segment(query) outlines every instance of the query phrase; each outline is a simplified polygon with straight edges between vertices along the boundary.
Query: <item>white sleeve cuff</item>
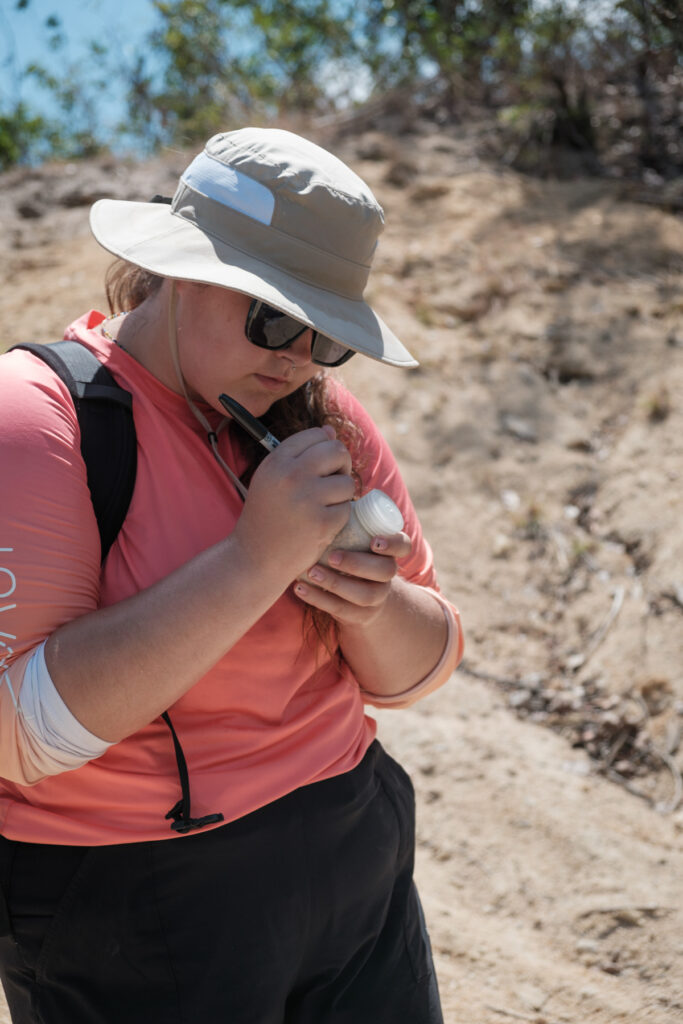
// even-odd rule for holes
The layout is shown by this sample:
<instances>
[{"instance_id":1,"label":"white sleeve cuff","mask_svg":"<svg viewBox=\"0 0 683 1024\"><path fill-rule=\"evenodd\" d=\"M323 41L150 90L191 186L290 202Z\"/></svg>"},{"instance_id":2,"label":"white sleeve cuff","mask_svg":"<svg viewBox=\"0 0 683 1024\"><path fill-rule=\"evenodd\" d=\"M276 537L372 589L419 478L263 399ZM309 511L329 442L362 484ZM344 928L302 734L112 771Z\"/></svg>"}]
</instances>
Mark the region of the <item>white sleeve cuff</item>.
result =
<instances>
[{"instance_id":1,"label":"white sleeve cuff","mask_svg":"<svg viewBox=\"0 0 683 1024\"><path fill-rule=\"evenodd\" d=\"M19 696L19 707L24 726L34 745L39 749L46 759L53 762L55 772L76 768L89 761L100 756L112 745L89 732L74 716L62 699L52 680L46 664L43 643L34 652L27 665Z\"/></svg>"}]
</instances>

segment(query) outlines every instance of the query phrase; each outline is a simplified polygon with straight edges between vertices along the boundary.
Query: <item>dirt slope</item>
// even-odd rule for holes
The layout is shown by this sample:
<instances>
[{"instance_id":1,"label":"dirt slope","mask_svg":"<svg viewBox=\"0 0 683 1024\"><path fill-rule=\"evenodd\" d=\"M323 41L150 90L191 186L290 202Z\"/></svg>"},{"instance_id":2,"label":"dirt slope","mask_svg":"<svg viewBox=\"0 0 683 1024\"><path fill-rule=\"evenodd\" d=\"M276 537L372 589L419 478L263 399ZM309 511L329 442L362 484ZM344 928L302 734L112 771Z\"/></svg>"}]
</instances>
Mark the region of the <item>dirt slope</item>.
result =
<instances>
[{"instance_id":1,"label":"dirt slope","mask_svg":"<svg viewBox=\"0 0 683 1024\"><path fill-rule=\"evenodd\" d=\"M466 663L447 687L410 711L379 714L380 736L413 774L419 801L418 875L437 961L447 1024L639 1022L670 1024L683 1020L683 810L680 801L680 734L683 717L683 325L681 221L663 209L628 201L622 185L605 181L539 182L481 163L464 140L426 130L397 140L369 132L335 147L371 184L385 207L388 225L379 250L369 298L422 361L417 371L396 371L356 358L342 376L360 393L394 447L435 551L443 589L460 604L468 637ZM0 177L0 258L6 270L0 301L0 349L25 338L54 338L82 309L103 304L100 280L109 258L87 236L87 203L102 194L141 199L168 190L187 161L180 153L139 168L100 161L84 169L48 168Z\"/></svg>"}]
</instances>

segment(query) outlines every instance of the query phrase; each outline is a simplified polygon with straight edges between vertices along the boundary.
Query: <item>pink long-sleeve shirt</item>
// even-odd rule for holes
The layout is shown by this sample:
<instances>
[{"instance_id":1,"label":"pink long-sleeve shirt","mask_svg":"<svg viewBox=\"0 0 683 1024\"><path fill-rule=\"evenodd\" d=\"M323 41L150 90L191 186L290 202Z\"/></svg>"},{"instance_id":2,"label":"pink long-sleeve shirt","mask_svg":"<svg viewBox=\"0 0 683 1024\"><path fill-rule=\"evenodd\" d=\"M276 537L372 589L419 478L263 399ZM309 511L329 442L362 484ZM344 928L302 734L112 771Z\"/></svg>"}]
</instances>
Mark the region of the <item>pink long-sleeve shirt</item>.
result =
<instances>
[{"instance_id":1,"label":"pink long-sleeve shirt","mask_svg":"<svg viewBox=\"0 0 683 1024\"><path fill-rule=\"evenodd\" d=\"M164 816L180 796L174 749L167 727L160 718L76 769L52 775L23 728L18 698L31 653L57 628L74 618L138 593L232 532L243 502L210 451L205 435L183 398L168 389L144 368L95 329L104 317L93 311L74 323L66 334L88 346L132 395L139 451L136 484L128 516L102 568L99 537L89 494L76 414L66 387L45 364L29 353L18 350L1 357L0 372L0 833L10 838L34 842L94 845L173 837ZM322 648L302 643L304 606L289 589L219 662L169 710L189 766L193 817L220 811L227 822L263 806L295 788L345 772L358 764L375 735L375 720L364 713L364 704L407 706L448 679L463 651L456 610L438 594L432 556L391 452L363 407L339 384L336 396L342 411L361 427L363 491L376 487L388 492L400 507L414 548L399 570L406 579L430 589L443 606L451 637L441 660L427 679L396 699L362 693L348 666L330 658ZM239 427L220 432L221 456L238 475L244 468Z\"/></svg>"}]
</instances>

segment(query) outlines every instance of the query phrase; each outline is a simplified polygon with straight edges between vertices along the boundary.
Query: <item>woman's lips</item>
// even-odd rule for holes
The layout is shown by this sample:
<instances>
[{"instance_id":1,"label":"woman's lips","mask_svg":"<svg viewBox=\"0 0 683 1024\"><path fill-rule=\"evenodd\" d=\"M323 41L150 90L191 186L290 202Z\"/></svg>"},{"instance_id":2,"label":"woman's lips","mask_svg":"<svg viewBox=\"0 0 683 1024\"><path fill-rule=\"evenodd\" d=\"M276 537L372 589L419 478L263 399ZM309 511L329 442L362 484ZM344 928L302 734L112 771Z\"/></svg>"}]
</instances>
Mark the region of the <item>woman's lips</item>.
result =
<instances>
[{"instance_id":1,"label":"woman's lips","mask_svg":"<svg viewBox=\"0 0 683 1024\"><path fill-rule=\"evenodd\" d=\"M256 378L263 387L273 391L281 390L292 382L289 379L281 377L268 376L260 374L255 374Z\"/></svg>"}]
</instances>

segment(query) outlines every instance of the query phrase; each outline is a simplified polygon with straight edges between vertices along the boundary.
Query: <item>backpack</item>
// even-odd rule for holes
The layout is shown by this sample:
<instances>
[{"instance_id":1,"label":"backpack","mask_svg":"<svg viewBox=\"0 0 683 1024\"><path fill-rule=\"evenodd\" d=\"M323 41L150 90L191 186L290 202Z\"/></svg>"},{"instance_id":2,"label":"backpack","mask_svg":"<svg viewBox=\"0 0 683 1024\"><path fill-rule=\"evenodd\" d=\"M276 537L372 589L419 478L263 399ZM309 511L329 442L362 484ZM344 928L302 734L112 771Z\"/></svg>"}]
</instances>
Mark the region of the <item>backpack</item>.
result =
<instances>
[{"instance_id":1,"label":"backpack","mask_svg":"<svg viewBox=\"0 0 683 1024\"><path fill-rule=\"evenodd\" d=\"M47 363L68 388L77 414L81 436L81 453L86 466L88 484L101 540L101 559L103 563L124 522L133 494L137 468L137 443L132 404L132 395L120 386L92 352L79 342L70 339L50 344L20 343L12 348L27 350ZM171 829L182 834L223 820L223 814L209 814L197 819L191 817L189 774L181 745L168 713L160 715L171 731L182 794L181 798L164 817L171 820Z\"/></svg>"},{"instance_id":2,"label":"backpack","mask_svg":"<svg viewBox=\"0 0 683 1024\"><path fill-rule=\"evenodd\" d=\"M81 453L87 469L87 480L100 534L102 564L122 526L132 498L137 468L137 445L132 409L132 395L119 385L91 351L77 341L67 340L49 344L19 344L13 348L28 350L47 363L67 386L76 410L81 434Z\"/></svg>"}]
</instances>

